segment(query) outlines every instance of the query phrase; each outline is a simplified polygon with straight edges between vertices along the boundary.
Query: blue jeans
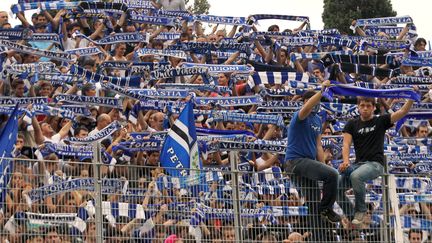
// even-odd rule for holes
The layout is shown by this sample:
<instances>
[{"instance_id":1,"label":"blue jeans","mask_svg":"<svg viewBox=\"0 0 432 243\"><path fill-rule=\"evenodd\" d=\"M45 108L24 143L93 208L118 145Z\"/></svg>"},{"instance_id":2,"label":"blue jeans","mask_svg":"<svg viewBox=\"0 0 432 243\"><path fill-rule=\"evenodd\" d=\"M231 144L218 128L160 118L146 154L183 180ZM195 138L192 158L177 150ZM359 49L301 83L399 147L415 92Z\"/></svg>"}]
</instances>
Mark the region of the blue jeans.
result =
<instances>
[{"instance_id":1,"label":"blue jeans","mask_svg":"<svg viewBox=\"0 0 432 243\"><path fill-rule=\"evenodd\" d=\"M347 217L352 217L353 213L352 206L349 200L345 195L345 191L352 187L354 193L355 199L355 203L354 212L367 212L367 206L365 202L365 198L366 192L365 183L378 177L383 174L384 170L383 166L380 163L372 161L367 161L365 162L355 163L347 168L346 171L341 174L339 182L338 200L338 204L339 204Z\"/></svg>"},{"instance_id":2,"label":"blue jeans","mask_svg":"<svg viewBox=\"0 0 432 243\"><path fill-rule=\"evenodd\" d=\"M310 203L309 208L309 213L316 214L326 209L332 209L334 202L336 201L338 184L338 172L333 168L318 161L306 158L300 158L289 161L287 161L284 166L286 172L293 173L292 180L296 186L300 187L302 194L306 197L306 201ZM322 198L317 181L323 181Z\"/></svg>"}]
</instances>

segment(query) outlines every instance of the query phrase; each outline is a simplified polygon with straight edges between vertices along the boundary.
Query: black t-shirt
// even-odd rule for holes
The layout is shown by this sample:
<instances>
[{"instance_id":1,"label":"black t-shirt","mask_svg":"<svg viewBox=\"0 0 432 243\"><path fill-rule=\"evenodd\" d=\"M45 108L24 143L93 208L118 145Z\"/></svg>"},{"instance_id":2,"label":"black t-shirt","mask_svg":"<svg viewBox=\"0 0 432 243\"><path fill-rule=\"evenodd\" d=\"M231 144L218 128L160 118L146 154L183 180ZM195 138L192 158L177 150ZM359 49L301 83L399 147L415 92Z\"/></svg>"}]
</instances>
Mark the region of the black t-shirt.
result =
<instances>
[{"instance_id":1,"label":"black t-shirt","mask_svg":"<svg viewBox=\"0 0 432 243\"><path fill-rule=\"evenodd\" d=\"M343 131L352 135L355 151L356 159L356 163L360 162L371 161L380 162L378 163L384 164L384 139L386 130L392 127L391 121L390 114L379 116L374 116L374 118L368 121L361 121L360 117L355 119L350 120L345 126Z\"/></svg>"}]
</instances>

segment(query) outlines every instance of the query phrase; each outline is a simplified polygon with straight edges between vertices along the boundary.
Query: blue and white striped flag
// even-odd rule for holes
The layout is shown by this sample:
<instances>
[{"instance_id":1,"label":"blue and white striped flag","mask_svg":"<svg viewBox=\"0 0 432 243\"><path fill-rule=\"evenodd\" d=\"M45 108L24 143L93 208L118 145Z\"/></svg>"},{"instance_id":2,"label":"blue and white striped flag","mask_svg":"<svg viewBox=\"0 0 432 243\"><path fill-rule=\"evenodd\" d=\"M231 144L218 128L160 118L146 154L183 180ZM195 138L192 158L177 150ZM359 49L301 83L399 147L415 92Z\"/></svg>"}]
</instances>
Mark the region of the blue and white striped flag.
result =
<instances>
[{"instance_id":1,"label":"blue and white striped flag","mask_svg":"<svg viewBox=\"0 0 432 243\"><path fill-rule=\"evenodd\" d=\"M202 167L199 154L196 131L193 112L193 104L189 101L180 114L179 118L174 123L168 133L163 146L161 156L160 155L161 166L164 167L169 175L183 179L187 179L190 183L187 184L196 184L200 176L200 170Z\"/></svg>"},{"instance_id":2,"label":"blue and white striped flag","mask_svg":"<svg viewBox=\"0 0 432 243\"><path fill-rule=\"evenodd\" d=\"M12 168L13 164L9 158L12 156L11 154L15 144L17 136L18 130L18 120L19 116L18 105L16 105L12 113L3 129L0 134L0 172L1 170L0 179L0 195L1 211L5 205L6 197L7 190L6 189L8 183L11 177Z\"/></svg>"}]
</instances>

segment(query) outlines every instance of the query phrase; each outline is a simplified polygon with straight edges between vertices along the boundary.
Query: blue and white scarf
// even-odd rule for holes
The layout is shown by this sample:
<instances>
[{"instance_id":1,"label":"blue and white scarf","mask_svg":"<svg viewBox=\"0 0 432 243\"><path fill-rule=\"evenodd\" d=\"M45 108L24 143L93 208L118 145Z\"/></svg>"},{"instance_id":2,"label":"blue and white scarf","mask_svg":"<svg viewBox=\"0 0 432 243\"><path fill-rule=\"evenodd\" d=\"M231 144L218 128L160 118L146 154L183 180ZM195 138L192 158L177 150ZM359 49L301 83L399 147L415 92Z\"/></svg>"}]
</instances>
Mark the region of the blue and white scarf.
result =
<instances>
[{"instance_id":1,"label":"blue and white scarf","mask_svg":"<svg viewBox=\"0 0 432 243\"><path fill-rule=\"evenodd\" d=\"M287 72L256 72L249 78L248 83L249 87L252 88L256 86L261 86L268 85L283 84L288 80L292 80L304 82L306 83L309 82L309 74L305 73Z\"/></svg>"},{"instance_id":2,"label":"blue and white scarf","mask_svg":"<svg viewBox=\"0 0 432 243\"><path fill-rule=\"evenodd\" d=\"M180 89L193 90L206 91L210 91L220 93L231 93L231 91L229 87L224 86L220 86L208 84L202 85L204 84L188 84L170 83L160 83L162 84L157 84L157 87L162 88L171 88Z\"/></svg>"},{"instance_id":3,"label":"blue and white scarf","mask_svg":"<svg viewBox=\"0 0 432 243\"><path fill-rule=\"evenodd\" d=\"M109 89L119 94L129 98L140 100L146 100L149 98L145 96L141 96L135 93L130 92L126 89L121 87L122 86L115 85L111 83L101 83L101 86L107 89Z\"/></svg>"},{"instance_id":4,"label":"blue and white scarf","mask_svg":"<svg viewBox=\"0 0 432 243\"><path fill-rule=\"evenodd\" d=\"M408 41L389 40L377 40L379 39L374 40L369 38L363 42L363 45L368 45L375 48L384 49L403 49L407 48L411 46L411 41L407 40Z\"/></svg>"},{"instance_id":5,"label":"blue and white scarf","mask_svg":"<svg viewBox=\"0 0 432 243\"><path fill-rule=\"evenodd\" d=\"M11 10L13 14L16 14L20 12L25 12L23 11L38 9L40 5L40 10L55 10L66 9L70 10L74 9L78 6L79 2L68 2L60 1L52 2L46 1L44 2L39 2L23 3L15 4L11 6Z\"/></svg>"},{"instance_id":6,"label":"blue and white scarf","mask_svg":"<svg viewBox=\"0 0 432 243\"><path fill-rule=\"evenodd\" d=\"M183 20L187 20L189 21L193 19L193 14L192 14L187 11L180 11L170 10L156 9L152 9L152 15L159 16L177 17L181 17Z\"/></svg>"},{"instance_id":7,"label":"blue and white scarf","mask_svg":"<svg viewBox=\"0 0 432 243\"><path fill-rule=\"evenodd\" d=\"M423 77L409 76L401 75L396 77L390 81L393 84L432 84L432 78L427 77Z\"/></svg>"},{"instance_id":8,"label":"blue and white scarf","mask_svg":"<svg viewBox=\"0 0 432 243\"><path fill-rule=\"evenodd\" d=\"M65 53L67 53L71 55L80 56L89 56L102 53L100 49L97 47L84 47L86 48L81 48L65 50Z\"/></svg>"},{"instance_id":9,"label":"blue and white scarf","mask_svg":"<svg viewBox=\"0 0 432 243\"><path fill-rule=\"evenodd\" d=\"M180 34L178 33L166 32L162 32L158 34L154 39L157 40L161 40L165 41L170 40L175 40L180 38Z\"/></svg>"},{"instance_id":10,"label":"blue and white scarf","mask_svg":"<svg viewBox=\"0 0 432 243\"><path fill-rule=\"evenodd\" d=\"M31 30L27 29L2 29L0 32L0 39L3 40L15 41L16 40L27 40L31 38L33 34L33 33Z\"/></svg>"},{"instance_id":11,"label":"blue and white scarf","mask_svg":"<svg viewBox=\"0 0 432 243\"><path fill-rule=\"evenodd\" d=\"M394 139L393 137L393 142L398 145L414 145L421 144L424 146L432 146L432 139L430 138L425 138L407 137L395 137Z\"/></svg>"},{"instance_id":12,"label":"blue and white scarf","mask_svg":"<svg viewBox=\"0 0 432 243\"><path fill-rule=\"evenodd\" d=\"M87 106L69 105L63 105L62 104L61 109L70 111L71 112L76 114L81 115L85 117L92 118L91 113L88 107Z\"/></svg>"},{"instance_id":13,"label":"blue and white scarf","mask_svg":"<svg viewBox=\"0 0 432 243\"><path fill-rule=\"evenodd\" d=\"M61 44L61 41L59 35L54 33L33 33L29 39L29 41L48 41L53 42L57 44Z\"/></svg>"},{"instance_id":14,"label":"blue and white scarf","mask_svg":"<svg viewBox=\"0 0 432 243\"><path fill-rule=\"evenodd\" d=\"M298 36L303 36L301 37L309 36L326 35L335 36L339 36L340 34L339 30L335 29L324 29L322 30L302 30L297 33Z\"/></svg>"},{"instance_id":15,"label":"blue and white scarf","mask_svg":"<svg viewBox=\"0 0 432 243\"><path fill-rule=\"evenodd\" d=\"M73 75L83 77L90 81L103 83L105 81L116 85L120 85L126 87L140 87L141 78L140 76L124 77L126 78L116 77L106 76L102 75L86 70L83 68L76 65L71 65L70 69L70 73Z\"/></svg>"},{"instance_id":16,"label":"blue and white scarf","mask_svg":"<svg viewBox=\"0 0 432 243\"><path fill-rule=\"evenodd\" d=\"M8 73L15 74L20 74L24 73L33 74L40 73L53 72L56 70L56 66L54 63L50 62L40 62L38 63L18 64L12 64L8 66L6 66L6 70Z\"/></svg>"},{"instance_id":17,"label":"blue and white scarf","mask_svg":"<svg viewBox=\"0 0 432 243\"><path fill-rule=\"evenodd\" d=\"M401 32L402 32L404 28L403 27L387 26L368 26L364 31L366 35L371 36L376 36L379 34L378 33L382 32L386 34L391 37L398 37ZM418 36L416 29L414 25L412 25L412 26L408 32L409 33L407 33L410 38L414 38L414 37Z\"/></svg>"},{"instance_id":18,"label":"blue and white scarf","mask_svg":"<svg viewBox=\"0 0 432 243\"><path fill-rule=\"evenodd\" d=\"M217 144L220 151L237 151L248 152L246 151L253 152L263 152L283 154L285 153L286 145L286 144L281 143L278 141L273 141L257 140L253 142L247 142L225 141L221 141Z\"/></svg>"},{"instance_id":19,"label":"blue and white scarf","mask_svg":"<svg viewBox=\"0 0 432 243\"><path fill-rule=\"evenodd\" d=\"M129 20L135 23L150 24L156 25L171 26L176 26L180 23L179 22L176 18L166 17L153 16L139 15L132 13L134 12L129 11L130 15L129 16Z\"/></svg>"},{"instance_id":20,"label":"blue and white scarf","mask_svg":"<svg viewBox=\"0 0 432 243\"><path fill-rule=\"evenodd\" d=\"M62 52L57 52L45 50L41 50L36 48L34 48L19 44L4 40L0 40L0 45L1 45L8 48L8 49L12 49L18 52L35 55L45 57L59 61L70 62L72 61L71 56L72 55Z\"/></svg>"},{"instance_id":21,"label":"blue and white scarf","mask_svg":"<svg viewBox=\"0 0 432 243\"><path fill-rule=\"evenodd\" d=\"M355 26L354 26L349 27L353 30L355 34L355 27L362 26L384 26L402 24L413 23L412 17L408 16L400 16L398 17L390 17L376 18L362 19L358 19Z\"/></svg>"},{"instance_id":22,"label":"blue and white scarf","mask_svg":"<svg viewBox=\"0 0 432 243\"><path fill-rule=\"evenodd\" d=\"M225 51L211 51L212 56L213 55L215 55L219 58L217 59L224 59L224 60L229 58L230 57L237 52ZM248 58L247 54L245 53L240 53L239 56L239 58Z\"/></svg>"},{"instance_id":23,"label":"blue and white scarf","mask_svg":"<svg viewBox=\"0 0 432 243\"><path fill-rule=\"evenodd\" d=\"M145 9L149 8L150 9L154 8L152 4L151 5L151 1L147 0L113 0L114 3L120 3L124 4L130 9L138 8L139 9Z\"/></svg>"},{"instance_id":24,"label":"blue and white scarf","mask_svg":"<svg viewBox=\"0 0 432 243\"><path fill-rule=\"evenodd\" d=\"M55 153L58 155L63 156L84 157L92 158L93 156L93 147L91 146L77 146L60 144L50 143L46 143L45 142L43 151L44 150L49 153Z\"/></svg>"},{"instance_id":25,"label":"blue and white scarf","mask_svg":"<svg viewBox=\"0 0 432 243\"><path fill-rule=\"evenodd\" d=\"M33 111L39 114L43 114L51 116L59 117L63 118L67 118L71 120L75 120L77 116L78 115L72 112L72 111L56 107L52 107L45 104L34 104L33 107Z\"/></svg>"},{"instance_id":26,"label":"blue and white scarf","mask_svg":"<svg viewBox=\"0 0 432 243\"><path fill-rule=\"evenodd\" d=\"M78 79L76 76L72 75L56 73L41 73L37 75L39 80L44 80L48 81L52 83L63 85L64 84L73 84L73 83L78 81Z\"/></svg>"},{"instance_id":27,"label":"blue and white scarf","mask_svg":"<svg viewBox=\"0 0 432 243\"><path fill-rule=\"evenodd\" d=\"M115 98L105 97L87 96L77 95L66 95L60 94L55 96L55 98L54 98L56 102L65 102L75 104L101 106L103 106L115 108L122 108L121 103L119 103L119 99Z\"/></svg>"},{"instance_id":28,"label":"blue and white scarf","mask_svg":"<svg viewBox=\"0 0 432 243\"><path fill-rule=\"evenodd\" d=\"M286 87L279 89L266 89L261 91L262 96L279 97L292 96L296 95L300 95L305 94L303 93L307 91L304 89L297 89Z\"/></svg>"},{"instance_id":29,"label":"blue and white scarf","mask_svg":"<svg viewBox=\"0 0 432 243\"><path fill-rule=\"evenodd\" d=\"M289 101L277 100L273 100L271 101L267 101L262 103L258 108L273 108L291 110L296 110L300 109L303 105L303 102Z\"/></svg>"},{"instance_id":30,"label":"blue and white scarf","mask_svg":"<svg viewBox=\"0 0 432 243\"><path fill-rule=\"evenodd\" d=\"M155 71L151 71L150 75L152 79L163 79L175 77L180 76L187 76L191 75L204 74L208 73L208 68L204 66L194 66L192 67L187 67L175 68L167 69L159 71L159 70Z\"/></svg>"},{"instance_id":31,"label":"blue and white scarf","mask_svg":"<svg viewBox=\"0 0 432 243\"><path fill-rule=\"evenodd\" d=\"M163 141L161 140L151 139L147 139L145 140L137 140L125 142L122 142L117 145L113 146L113 151L121 150L131 152L129 153L144 151L159 151L162 149L162 145Z\"/></svg>"},{"instance_id":32,"label":"blue and white scarf","mask_svg":"<svg viewBox=\"0 0 432 243\"><path fill-rule=\"evenodd\" d=\"M143 96L151 98L160 99L176 99L185 98L191 93L187 90L173 89L157 89L159 90L153 89L128 89L128 92L131 93L135 94L139 96Z\"/></svg>"},{"instance_id":33,"label":"blue and white scarf","mask_svg":"<svg viewBox=\"0 0 432 243\"><path fill-rule=\"evenodd\" d=\"M208 64L188 63L183 63L182 66L187 67L207 67L209 73L230 73L232 72L246 74L252 73L254 69L252 67L245 65L220 65Z\"/></svg>"},{"instance_id":34,"label":"blue and white scarf","mask_svg":"<svg viewBox=\"0 0 432 243\"><path fill-rule=\"evenodd\" d=\"M420 103L420 98L419 94L408 88L392 89L380 89L372 90L353 86L347 85L342 85L342 84L327 88L323 94L327 98L332 99L333 94L352 96L378 97L379 98L406 98L414 100Z\"/></svg>"},{"instance_id":35,"label":"blue and white scarf","mask_svg":"<svg viewBox=\"0 0 432 243\"><path fill-rule=\"evenodd\" d=\"M89 136L85 138L78 138L72 137L67 140L70 142L80 144L88 144L94 142L99 141L109 136L122 127L120 125L117 121L115 121L97 133L91 136Z\"/></svg>"},{"instance_id":36,"label":"blue and white scarf","mask_svg":"<svg viewBox=\"0 0 432 243\"><path fill-rule=\"evenodd\" d=\"M222 121L227 122L225 121L242 122L246 122L260 124L273 124L279 126L283 126L284 124L283 117L281 116L276 115L260 114L247 114L228 112L212 112L210 117L208 117L214 121Z\"/></svg>"},{"instance_id":37,"label":"blue and white scarf","mask_svg":"<svg viewBox=\"0 0 432 243\"><path fill-rule=\"evenodd\" d=\"M332 54L328 54L323 57L321 61L326 67L332 65L330 64L338 63L342 63L363 64L371 65L386 64L394 64L394 58L391 56L386 56L364 55L346 55Z\"/></svg>"},{"instance_id":38,"label":"blue and white scarf","mask_svg":"<svg viewBox=\"0 0 432 243\"><path fill-rule=\"evenodd\" d=\"M432 59L427 59L415 57L409 57L402 59L402 65L407 66L415 66L419 67L424 66L432 67Z\"/></svg>"},{"instance_id":39,"label":"blue and white scarf","mask_svg":"<svg viewBox=\"0 0 432 243\"><path fill-rule=\"evenodd\" d=\"M408 55L412 57L425 58L432 58L432 51L417 51L414 53L412 52ZM388 53L384 55L389 55L402 57L406 56L406 53L404 52L394 52L392 53Z\"/></svg>"},{"instance_id":40,"label":"blue and white scarf","mask_svg":"<svg viewBox=\"0 0 432 243\"><path fill-rule=\"evenodd\" d=\"M299 21L303 22L305 21L309 22L309 17L303 16L298 16L282 15L264 14L256 14L249 16L249 20L256 24L258 24L258 20L265 19L275 19L293 21Z\"/></svg>"},{"instance_id":41,"label":"blue and white scarf","mask_svg":"<svg viewBox=\"0 0 432 243\"><path fill-rule=\"evenodd\" d=\"M248 43L223 42L219 43L203 42L183 42L175 45L168 46L169 51L170 50L177 50L190 51L195 53L206 54L210 53L210 51L230 51L234 50L239 51L245 53L250 53L251 51L250 44Z\"/></svg>"},{"instance_id":42,"label":"blue and white scarf","mask_svg":"<svg viewBox=\"0 0 432 243\"><path fill-rule=\"evenodd\" d=\"M324 57L324 56L328 54L341 55L352 55L352 51L350 50L346 50L348 51L342 51L326 52L308 53L291 53L290 58L292 62L295 62L296 60L307 59L320 59Z\"/></svg>"},{"instance_id":43,"label":"blue and white scarf","mask_svg":"<svg viewBox=\"0 0 432 243\"><path fill-rule=\"evenodd\" d=\"M122 3L102 2L92 2L88 1L86 2L80 2L77 8L77 12L92 13L103 13L116 14L120 15L126 12L127 12L128 9L126 5Z\"/></svg>"},{"instance_id":44,"label":"blue and white scarf","mask_svg":"<svg viewBox=\"0 0 432 243\"><path fill-rule=\"evenodd\" d=\"M74 179L53 184L34 189L29 192L28 195L31 201L34 202L42 200L47 197L56 195L67 192L78 190L83 190L94 191L95 178L81 178L79 179ZM122 185L121 181L115 180L108 180L104 179L106 180L102 180L102 189L103 193L115 193L122 189Z\"/></svg>"},{"instance_id":45,"label":"blue and white scarf","mask_svg":"<svg viewBox=\"0 0 432 243\"><path fill-rule=\"evenodd\" d=\"M201 15L197 15L193 16L193 20L196 21L211 23L221 24L226 25L245 25L246 23L246 18L242 17L237 17L219 16L209 15L199 14Z\"/></svg>"},{"instance_id":46,"label":"blue and white scarf","mask_svg":"<svg viewBox=\"0 0 432 243\"><path fill-rule=\"evenodd\" d=\"M164 49L162 50L158 49L142 48L136 51L136 55L140 57L143 56L154 55L165 56L169 56L181 59L187 59L186 53L184 51L180 50L170 50Z\"/></svg>"},{"instance_id":47,"label":"blue and white scarf","mask_svg":"<svg viewBox=\"0 0 432 243\"><path fill-rule=\"evenodd\" d=\"M344 37L340 37L324 36L319 36L317 37L319 46L343 46L352 49L357 45L356 41L351 40Z\"/></svg>"},{"instance_id":48,"label":"blue and white scarf","mask_svg":"<svg viewBox=\"0 0 432 243\"><path fill-rule=\"evenodd\" d=\"M410 112L404 117L396 123L396 131L400 131L399 130L403 124L404 124L406 120L410 119L417 120L425 120L432 119L432 113L428 111L426 112Z\"/></svg>"},{"instance_id":49,"label":"blue and white scarf","mask_svg":"<svg viewBox=\"0 0 432 243\"><path fill-rule=\"evenodd\" d=\"M238 97L196 97L194 100L197 105L213 105L225 107L235 107L240 106L257 105L262 104L263 100L261 96L242 96Z\"/></svg>"},{"instance_id":50,"label":"blue and white scarf","mask_svg":"<svg viewBox=\"0 0 432 243\"><path fill-rule=\"evenodd\" d=\"M259 32L254 32L250 34L248 33L243 33L243 36L248 36L248 34L250 38L254 40L257 39L263 40L266 37L276 38L278 39L281 37L291 37L293 36L292 33L286 32L269 32L257 31Z\"/></svg>"},{"instance_id":51,"label":"blue and white scarf","mask_svg":"<svg viewBox=\"0 0 432 243\"><path fill-rule=\"evenodd\" d=\"M115 33L117 34L107 36L97 41L94 41L88 37L82 34L78 33L74 33L72 37L81 37L86 39L98 45L113 44L117 43L134 42L141 42L148 43L149 41L149 37L150 37L148 33L135 32L132 32L128 33Z\"/></svg>"},{"instance_id":52,"label":"blue and white scarf","mask_svg":"<svg viewBox=\"0 0 432 243\"><path fill-rule=\"evenodd\" d=\"M48 98L44 97L6 97L2 96L4 97L0 97L0 105L13 105L17 104L21 105L36 104L47 104L48 102Z\"/></svg>"},{"instance_id":53,"label":"blue and white scarf","mask_svg":"<svg viewBox=\"0 0 432 243\"><path fill-rule=\"evenodd\" d=\"M280 40L277 41L281 43L281 45L282 45L290 47L310 46L316 46L317 44L316 40L312 37L286 37L288 38L283 38Z\"/></svg>"},{"instance_id":54,"label":"blue and white scarf","mask_svg":"<svg viewBox=\"0 0 432 243\"><path fill-rule=\"evenodd\" d=\"M130 71L132 74L137 73L141 73L159 70L164 70L168 69L173 68L170 63L166 62L155 62L151 63L145 62L141 62L135 63L134 61L130 67Z\"/></svg>"},{"instance_id":55,"label":"blue and white scarf","mask_svg":"<svg viewBox=\"0 0 432 243\"><path fill-rule=\"evenodd\" d=\"M414 103L411 108L410 111L428 111L432 110L432 103ZM398 103L394 103L392 107L391 108L395 111L399 110L403 105L403 103L399 102Z\"/></svg>"}]
</instances>

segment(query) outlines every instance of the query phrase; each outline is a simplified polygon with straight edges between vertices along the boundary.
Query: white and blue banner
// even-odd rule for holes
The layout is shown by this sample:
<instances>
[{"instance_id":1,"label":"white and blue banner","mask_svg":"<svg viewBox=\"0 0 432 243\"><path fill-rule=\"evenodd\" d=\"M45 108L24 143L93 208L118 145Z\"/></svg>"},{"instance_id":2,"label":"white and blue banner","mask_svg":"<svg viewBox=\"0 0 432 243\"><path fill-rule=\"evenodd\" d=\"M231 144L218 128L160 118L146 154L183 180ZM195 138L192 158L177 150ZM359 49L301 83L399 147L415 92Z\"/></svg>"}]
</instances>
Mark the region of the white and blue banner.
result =
<instances>
[{"instance_id":1,"label":"white and blue banner","mask_svg":"<svg viewBox=\"0 0 432 243\"><path fill-rule=\"evenodd\" d=\"M1 211L6 212L5 203L6 205L7 186L11 177L13 170L13 164L11 160L12 154L17 137L18 133L18 121L19 117L18 106L17 104L2 130L0 134L0 141L2 141L0 144L0 197Z\"/></svg>"},{"instance_id":2,"label":"white and blue banner","mask_svg":"<svg viewBox=\"0 0 432 243\"><path fill-rule=\"evenodd\" d=\"M121 103L119 103L119 99L115 98L105 97L90 96L74 95L66 95L60 94L55 96L55 98L54 98L56 102L64 102L74 104L101 106L103 106L115 108L122 108Z\"/></svg>"},{"instance_id":3,"label":"white and blue banner","mask_svg":"<svg viewBox=\"0 0 432 243\"><path fill-rule=\"evenodd\" d=\"M254 96L250 96L228 97L197 97L194 99L195 103L199 106L206 105L210 105L226 107L233 107L242 106L257 105L262 104L263 100L261 96L256 95Z\"/></svg>"},{"instance_id":4,"label":"white and blue banner","mask_svg":"<svg viewBox=\"0 0 432 243\"><path fill-rule=\"evenodd\" d=\"M175 121L170 130L169 130L164 142L160 157L161 166L164 167L168 174L185 179L194 183L199 182L200 170L202 166L199 154L195 124L193 114L193 102L188 102L180 114L179 118Z\"/></svg>"},{"instance_id":5,"label":"white and blue banner","mask_svg":"<svg viewBox=\"0 0 432 243\"><path fill-rule=\"evenodd\" d=\"M188 63L183 63L182 66L187 67L207 67L209 73L232 73L232 72L244 74L249 74L254 71L253 67L252 67L245 65L223 65L217 64L219 65L213 64L208 64Z\"/></svg>"},{"instance_id":6,"label":"white and blue banner","mask_svg":"<svg viewBox=\"0 0 432 243\"><path fill-rule=\"evenodd\" d=\"M67 140L72 143L83 144L88 144L94 142L99 141L106 138L121 128L120 124L116 121L115 121L97 133L92 136L89 136L84 138L80 138L72 137Z\"/></svg>"}]
</instances>

